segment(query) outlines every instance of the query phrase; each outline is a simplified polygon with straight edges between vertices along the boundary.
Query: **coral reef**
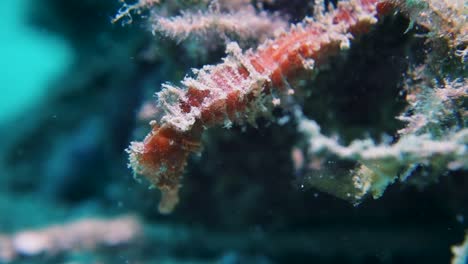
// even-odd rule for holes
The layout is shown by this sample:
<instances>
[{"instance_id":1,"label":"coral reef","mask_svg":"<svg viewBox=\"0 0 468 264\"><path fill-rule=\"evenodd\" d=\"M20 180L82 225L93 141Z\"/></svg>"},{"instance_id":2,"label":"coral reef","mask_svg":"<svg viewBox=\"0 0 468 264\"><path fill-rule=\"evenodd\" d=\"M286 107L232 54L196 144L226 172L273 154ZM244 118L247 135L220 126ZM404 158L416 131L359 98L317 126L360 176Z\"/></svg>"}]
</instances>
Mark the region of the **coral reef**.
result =
<instances>
[{"instance_id":1,"label":"coral reef","mask_svg":"<svg viewBox=\"0 0 468 264\"><path fill-rule=\"evenodd\" d=\"M48 96L35 98L34 105L0 122L0 262L12 264L31 263L311 263L447 263L450 259L462 261L468 223L468 180L466 172L466 61L463 57L463 11L461 1L366 1L242 0L108 1L80 0L25 1L29 11L21 18L26 25L45 35L66 40L75 55L63 75L41 88ZM145 139L150 129L148 122L153 123L155 135L174 136L167 127L187 128L191 137L175 138L187 155L162 156L168 166L185 164L174 178L177 188L163 197L162 208L167 211L179 201L172 213L161 214L157 211L162 192L148 187L148 181L128 169L128 141ZM325 20L350 4L376 3L365 32L351 32ZM229 81L221 74L230 69L244 91L253 91L243 102L222 97L223 93L230 94L236 81L222 87L216 84ZM307 41L312 25L319 27L312 42L321 45L307 57L294 50L293 41ZM286 62L277 65L279 79L274 79L272 49L275 43L282 47L278 52L291 55ZM204 109L195 99L203 99L209 109L220 115L197 116L193 108ZM21 80L43 62L28 57L32 63L22 65ZM106 240L121 234L136 234L135 238L111 245ZM237 30L233 24L219 24L217 19L230 22L241 14L249 16ZM14 38L6 42L20 55L24 46ZM335 45L327 50L323 36L338 29L342 31L328 39ZM214 93L189 95L202 86ZM193 17L215 18L199 26ZM137 225L114 226L115 220L124 220ZM291 33L304 38L282 43ZM216 103L238 102L230 110ZM165 142L150 133L150 138L160 146ZM160 27L159 21L168 21L169 32ZM194 117L195 124L186 123L184 117ZM44 51L43 57L53 58L54 54ZM4 64L18 63L6 57ZM268 66L261 72L259 61ZM181 24L181 31L170 31ZM210 121L194 130L204 120Z\"/></svg>"},{"instance_id":2,"label":"coral reef","mask_svg":"<svg viewBox=\"0 0 468 264\"><path fill-rule=\"evenodd\" d=\"M166 84L158 95L158 107L164 111L159 118L151 122L153 129L143 142L133 142L129 149L131 165L135 173L144 175L162 191L161 212L166 213L171 212L179 200L178 195L180 181L189 153L200 151L202 132L208 127L222 124L226 127L246 121L255 125L255 120L260 116L269 114L275 106L288 107L289 96L295 93L290 83L301 69L319 68L332 55L349 47L351 39L368 30L371 25L376 23L378 11L383 15L395 7L407 13L417 23L430 31L432 43L442 39L446 41L453 54L461 55L463 64L463 50L466 45L466 18L456 11L456 3L437 4L432 2L366 1L340 2L336 9L331 8L324 13L323 3L318 1L313 19L304 21L254 50L243 53L236 43L227 44L227 55L223 63L213 66L206 66L200 70L193 70L197 77L184 79L182 88ZM407 128L399 130L400 136L396 143L375 145L371 139L355 141L348 147L343 147L335 140L322 135L317 124L309 121L300 114L296 114L299 121L299 131L305 135L308 146L301 146L307 159L322 162L330 160L323 155L333 155L338 159L358 162L354 173L339 180L334 176L319 177L305 176L305 182L310 186L314 186L333 194L357 202L370 192L374 198L380 197L387 186L399 176L403 181L419 166L425 165L434 167L439 175L442 169L464 169L468 168L466 146L468 139L465 122L454 121L447 130L448 120L453 113L465 119L466 113L461 110L467 94L467 81L451 74L438 73L440 86L434 80L436 75L432 69L419 69L413 78L424 79L425 85L408 84L406 88L409 110L398 118L408 122ZM172 22L187 31L184 36L195 29L192 25L177 21L183 18L175 18ZM295 168L309 175L321 168ZM434 59L435 55L430 55L426 63Z\"/></svg>"},{"instance_id":3,"label":"coral reef","mask_svg":"<svg viewBox=\"0 0 468 264\"><path fill-rule=\"evenodd\" d=\"M429 31L427 41L433 48L432 52L425 56L424 62L420 65L412 65L408 71L404 89L408 108L397 118L407 123L406 127L399 130L395 138L376 146L372 139L353 140L348 147L341 146L337 139L324 136L320 132L320 127L314 122L300 115L299 128L304 135L306 143L299 149L307 149L303 155L308 162L300 169L305 175L305 185L312 186L358 204L367 193L371 193L374 198L380 198L388 185L398 179L404 183L411 175L413 183L426 184L434 180L448 170L466 170L468 166L468 155L467 151L468 135L466 116L466 100L468 96L468 83L465 78L466 72L443 69L449 64L456 64L455 69L464 69L466 60L462 57L461 62L456 59L467 45L466 34L466 16L461 15L460 2L408 1L385 1L389 5L393 5L411 17L412 21ZM326 162L336 162L341 160L353 161L357 164L349 167L351 173L338 174L322 173L319 178L315 175ZM445 61L440 59L447 53L453 58ZM417 175L425 174L422 180Z\"/></svg>"},{"instance_id":4,"label":"coral reef","mask_svg":"<svg viewBox=\"0 0 468 264\"><path fill-rule=\"evenodd\" d=\"M158 93L159 105L165 112L160 120L152 121L153 130L142 142L133 142L129 149L131 165L136 173L145 175L163 194L159 209L163 213L170 213L178 202L178 192L181 175L185 167L188 155L199 150L202 133L205 128L221 124L228 127L233 123L248 121L254 124L257 117L270 113L272 107L288 100L286 97L294 93L287 80L300 69L312 69L322 64L328 57L342 49L349 48L349 39L358 34L367 31L371 25L377 22L376 15L377 1L351 1L339 3L336 9L294 26L277 38L262 45L255 50L243 54L238 45L233 42L227 46L228 57L225 58L223 63L213 66L206 66L200 70L194 70L196 78L187 78L183 81L184 89L165 84L163 91Z\"/></svg>"}]
</instances>

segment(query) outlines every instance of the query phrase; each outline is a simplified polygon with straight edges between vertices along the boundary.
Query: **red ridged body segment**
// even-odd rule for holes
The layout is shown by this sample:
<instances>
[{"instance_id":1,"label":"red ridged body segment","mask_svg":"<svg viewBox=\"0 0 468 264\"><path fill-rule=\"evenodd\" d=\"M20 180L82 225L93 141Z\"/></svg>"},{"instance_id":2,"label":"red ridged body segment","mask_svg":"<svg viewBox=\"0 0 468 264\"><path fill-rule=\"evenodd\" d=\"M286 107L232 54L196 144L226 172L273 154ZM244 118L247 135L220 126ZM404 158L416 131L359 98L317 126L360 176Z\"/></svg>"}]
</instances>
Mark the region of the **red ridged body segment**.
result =
<instances>
[{"instance_id":1,"label":"red ridged body segment","mask_svg":"<svg viewBox=\"0 0 468 264\"><path fill-rule=\"evenodd\" d=\"M142 174L161 190L163 195L159 211L169 213L179 201L177 195L181 177L189 154L199 149L202 133L205 128L223 123L227 120L240 121L248 114L254 115L258 103L275 88L278 94L285 91L285 79L294 77L297 72L304 69L319 66L331 56L339 52L341 48L346 47L350 38L368 31L371 25L376 23L378 0L352 0L348 2L340 2L337 9L324 14L315 21L308 21L293 28L275 39L264 44L257 49L243 54L239 51L233 50L223 63L199 71L194 79L189 78L184 81L185 88L175 88L171 95L176 94L179 99L174 103L167 103L166 108L170 108L158 126L154 126L151 132L142 143L136 143L129 149L131 164L136 173Z\"/></svg>"},{"instance_id":2,"label":"red ridged body segment","mask_svg":"<svg viewBox=\"0 0 468 264\"><path fill-rule=\"evenodd\" d=\"M379 2L376 7L376 9L379 15L386 15L393 11L395 8L395 4L391 2L386 1L384 2Z\"/></svg>"}]
</instances>

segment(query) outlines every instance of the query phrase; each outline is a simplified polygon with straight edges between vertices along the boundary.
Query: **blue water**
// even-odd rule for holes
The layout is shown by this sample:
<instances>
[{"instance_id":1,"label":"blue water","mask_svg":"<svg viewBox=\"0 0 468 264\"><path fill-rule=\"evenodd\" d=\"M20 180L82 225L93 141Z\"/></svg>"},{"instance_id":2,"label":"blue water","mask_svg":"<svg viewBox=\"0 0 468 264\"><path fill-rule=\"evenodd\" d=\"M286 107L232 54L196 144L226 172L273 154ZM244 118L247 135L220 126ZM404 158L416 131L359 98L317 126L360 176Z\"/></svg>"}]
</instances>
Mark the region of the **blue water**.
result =
<instances>
[{"instance_id":1,"label":"blue water","mask_svg":"<svg viewBox=\"0 0 468 264\"><path fill-rule=\"evenodd\" d=\"M31 106L43 97L47 95L48 84L59 76L71 62L73 58L73 53L66 41L46 31L45 29L35 28L28 24L27 18L28 12L28 0L2 0L0 3L0 16L1 20L0 27L0 68L2 72L0 75L0 83L2 84L0 100L0 122L17 114Z\"/></svg>"}]
</instances>

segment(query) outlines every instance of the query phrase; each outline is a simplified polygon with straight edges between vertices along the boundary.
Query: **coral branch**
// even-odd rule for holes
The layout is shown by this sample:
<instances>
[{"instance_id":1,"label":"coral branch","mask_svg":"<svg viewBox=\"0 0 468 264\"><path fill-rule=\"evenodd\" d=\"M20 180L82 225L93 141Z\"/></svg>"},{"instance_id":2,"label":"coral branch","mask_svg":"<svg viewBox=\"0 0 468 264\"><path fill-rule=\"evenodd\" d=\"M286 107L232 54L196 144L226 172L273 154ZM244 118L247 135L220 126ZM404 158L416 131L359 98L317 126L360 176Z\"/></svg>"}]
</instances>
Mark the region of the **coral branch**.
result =
<instances>
[{"instance_id":1,"label":"coral branch","mask_svg":"<svg viewBox=\"0 0 468 264\"><path fill-rule=\"evenodd\" d=\"M286 29L287 23L276 16L271 16L265 12L256 12L252 6L248 5L242 9L228 12L221 12L217 9L206 12L184 12L179 16L168 18L158 16L154 16L152 26L153 33L160 32L169 37L181 41L192 35L199 36L203 36L211 33L219 35L233 35L242 40L255 39L264 40L266 37L274 35L274 32Z\"/></svg>"},{"instance_id":2,"label":"coral branch","mask_svg":"<svg viewBox=\"0 0 468 264\"><path fill-rule=\"evenodd\" d=\"M466 170L468 166L468 131L466 127L466 103L468 83L465 77L466 72L453 70L455 64L464 69L466 60L463 54L466 49L466 16L462 14L464 4L458 1L413 0L415 1L386 0L377 5L378 13L389 13L392 9L400 11L408 16L411 22L407 31L411 29L414 22L428 30L426 44L431 45L431 52L427 52L424 64L410 66L403 90L408 104L407 109L396 118L407 123L405 127L397 131L398 136L376 145L372 139L354 140L347 146L340 145L338 139L321 134L319 125L299 115L299 129L305 139L305 146L298 147L293 151L296 173L303 178L303 186L315 188L358 204L366 194L372 194L373 198L380 198L388 185L396 181L422 185L438 179L444 172L452 170ZM463 56L461 61L455 61L450 54ZM448 54L452 59L444 60Z\"/></svg>"},{"instance_id":3,"label":"coral branch","mask_svg":"<svg viewBox=\"0 0 468 264\"><path fill-rule=\"evenodd\" d=\"M460 264L467 263L468 259L468 231L465 236L465 239L462 245L452 246L451 250L453 254L454 255L452 259L451 264Z\"/></svg>"},{"instance_id":4,"label":"coral branch","mask_svg":"<svg viewBox=\"0 0 468 264\"><path fill-rule=\"evenodd\" d=\"M407 178L418 163L452 170L468 168L468 150L466 146L468 142L468 129L464 129L456 133L448 135L442 139L433 139L430 134L417 135L413 134L403 136L395 143L391 145L383 144L376 145L371 139L355 140L347 146L340 145L337 140L323 135L317 123L302 117L299 123L299 130L306 137L307 145L307 152L305 156L309 159L313 158L318 159L322 156L331 156L335 158L355 161L361 164L353 171L354 175L347 174L341 179L335 173L331 176L320 175L320 177L306 176L305 182L310 185L341 198L357 203L368 193L372 194L374 198L379 198L383 193L388 185L392 183L399 177L402 182ZM305 171L313 171L313 167L302 162L298 169Z\"/></svg>"},{"instance_id":5,"label":"coral branch","mask_svg":"<svg viewBox=\"0 0 468 264\"><path fill-rule=\"evenodd\" d=\"M87 218L62 225L56 225L34 230L26 230L10 235L4 235L0 234L0 262L9 262L20 256L36 256L42 254L52 255L74 250L92 250L99 246L114 246L127 243L142 235L142 225L136 217L128 215L110 219Z\"/></svg>"},{"instance_id":6,"label":"coral branch","mask_svg":"<svg viewBox=\"0 0 468 264\"><path fill-rule=\"evenodd\" d=\"M157 4L159 4L160 0L140 0L133 4L127 4L122 0L123 4L123 5L119 10L117 15L112 19L112 23L114 23L124 18L128 18L128 20L123 22L123 24L128 24L132 23L132 18L131 14L132 12L141 13L143 9L147 9Z\"/></svg>"},{"instance_id":7,"label":"coral branch","mask_svg":"<svg viewBox=\"0 0 468 264\"><path fill-rule=\"evenodd\" d=\"M162 213L170 213L177 203L180 178L186 164L189 154L199 150L201 136L204 129L215 125L247 122L253 122L258 117L271 112L273 96L288 96L291 92L287 82L287 78L293 78L298 71L319 66L331 56L350 46L349 41L355 36L368 31L371 25L377 22L377 0L352 0L345 2L340 2L336 8L313 19L307 19L302 23L296 25L274 40L266 42L256 50L243 53L235 42L227 46L228 55L221 64L213 66L206 66L200 70L193 70L197 77L184 79L181 87L165 85L159 95L159 106L166 112L160 120L152 122L153 129L143 142L133 142L128 151L130 155L130 164L136 173L144 175L157 187L162 191L162 201L159 208ZM275 105L279 103L276 97Z\"/></svg>"}]
</instances>

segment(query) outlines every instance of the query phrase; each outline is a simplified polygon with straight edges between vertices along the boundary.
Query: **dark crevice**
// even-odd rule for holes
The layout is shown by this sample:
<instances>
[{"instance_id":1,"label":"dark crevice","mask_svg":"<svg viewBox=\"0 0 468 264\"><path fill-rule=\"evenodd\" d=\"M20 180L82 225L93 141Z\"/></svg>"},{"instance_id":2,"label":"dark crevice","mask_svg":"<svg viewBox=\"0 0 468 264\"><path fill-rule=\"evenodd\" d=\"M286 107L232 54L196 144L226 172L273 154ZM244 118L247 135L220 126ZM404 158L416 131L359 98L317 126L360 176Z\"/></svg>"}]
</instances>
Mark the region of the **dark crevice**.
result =
<instances>
[{"instance_id":1,"label":"dark crevice","mask_svg":"<svg viewBox=\"0 0 468 264\"><path fill-rule=\"evenodd\" d=\"M394 117L402 112L406 104L401 93L403 77L410 63L410 59L405 54L409 46L421 40L416 40L408 34L403 34L409 22L400 16L395 18L387 19L376 27L371 33L354 41L350 50L341 55L331 59L327 66L321 68L320 72L314 80L308 82L306 86L308 96L303 103L305 115L319 123L326 134L337 134L347 142L356 138L371 137L379 141L383 134L393 135L403 124Z\"/></svg>"}]
</instances>

